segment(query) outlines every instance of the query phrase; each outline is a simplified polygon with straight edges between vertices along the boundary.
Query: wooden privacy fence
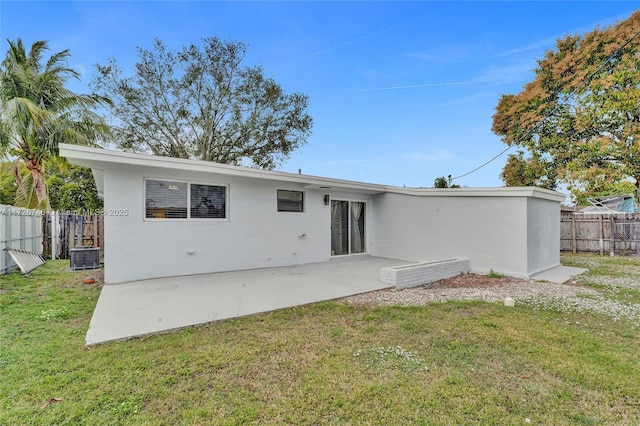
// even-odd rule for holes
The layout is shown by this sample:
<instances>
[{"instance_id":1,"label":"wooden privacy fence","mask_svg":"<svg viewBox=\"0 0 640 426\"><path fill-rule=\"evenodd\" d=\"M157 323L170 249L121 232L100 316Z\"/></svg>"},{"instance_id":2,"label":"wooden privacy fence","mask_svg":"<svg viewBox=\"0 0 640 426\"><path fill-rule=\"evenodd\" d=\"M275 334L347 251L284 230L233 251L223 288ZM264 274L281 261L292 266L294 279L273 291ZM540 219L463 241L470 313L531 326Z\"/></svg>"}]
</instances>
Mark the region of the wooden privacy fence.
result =
<instances>
[{"instance_id":1,"label":"wooden privacy fence","mask_svg":"<svg viewBox=\"0 0 640 426\"><path fill-rule=\"evenodd\" d=\"M102 256L104 248L104 216L101 214L80 214L73 212L50 212L43 216L43 221L42 225L43 233L43 255L49 258L68 259L70 256L70 249L80 247L99 247Z\"/></svg>"},{"instance_id":2,"label":"wooden privacy fence","mask_svg":"<svg viewBox=\"0 0 640 426\"><path fill-rule=\"evenodd\" d=\"M42 249L41 241L42 237L42 212L39 210L31 210L4 205L0 205L0 275L10 273L17 266L5 248L11 247L12 248L42 254Z\"/></svg>"},{"instance_id":3,"label":"wooden privacy fence","mask_svg":"<svg viewBox=\"0 0 640 426\"><path fill-rule=\"evenodd\" d=\"M640 213L616 213L576 214L572 212L563 212L561 218L561 251L582 252L590 252L604 254L626 256L640 256Z\"/></svg>"}]
</instances>

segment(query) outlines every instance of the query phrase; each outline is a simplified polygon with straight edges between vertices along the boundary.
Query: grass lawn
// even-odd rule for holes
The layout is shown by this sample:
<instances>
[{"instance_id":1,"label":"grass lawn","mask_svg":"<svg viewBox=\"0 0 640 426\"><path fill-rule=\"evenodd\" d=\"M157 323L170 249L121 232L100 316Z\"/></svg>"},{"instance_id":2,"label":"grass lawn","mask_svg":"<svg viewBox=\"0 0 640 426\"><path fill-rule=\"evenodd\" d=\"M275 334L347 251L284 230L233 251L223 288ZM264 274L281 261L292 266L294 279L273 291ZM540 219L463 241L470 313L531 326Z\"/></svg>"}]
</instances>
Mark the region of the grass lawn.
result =
<instances>
[{"instance_id":1,"label":"grass lawn","mask_svg":"<svg viewBox=\"0 0 640 426\"><path fill-rule=\"evenodd\" d=\"M322 303L239 319L227 320L170 334L85 348L84 338L99 292L99 284L83 284L84 272L69 272L67 261L51 261L25 278L16 273L0 278L0 425L85 425L330 424L538 424L551 425L600 424L640 425L640 324L592 312L563 312L557 308L537 310L517 304L514 308L479 302L451 302L415 307L378 307L352 306L339 301ZM640 310L640 260L592 256L563 256L563 264L591 268L580 280L601 290L604 297Z\"/></svg>"}]
</instances>

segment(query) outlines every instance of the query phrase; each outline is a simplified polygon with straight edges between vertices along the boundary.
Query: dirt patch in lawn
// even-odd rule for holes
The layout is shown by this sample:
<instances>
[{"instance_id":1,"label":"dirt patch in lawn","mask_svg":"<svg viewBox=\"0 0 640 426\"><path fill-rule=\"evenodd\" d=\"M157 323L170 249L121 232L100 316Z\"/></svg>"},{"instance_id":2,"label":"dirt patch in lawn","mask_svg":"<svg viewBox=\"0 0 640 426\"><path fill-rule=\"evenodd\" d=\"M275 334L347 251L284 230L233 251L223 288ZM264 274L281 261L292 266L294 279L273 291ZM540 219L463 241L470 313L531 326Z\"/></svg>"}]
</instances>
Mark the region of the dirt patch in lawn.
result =
<instances>
[{"instance_id":1,"label":"dirt patch in lawn","mask_svg":"<svg viewBox=\"0 0 640 426\"><path fill-rule=\"evenodd\" d=\"M483 288L509 286L509 285L525 283L528 281L527 280L508 277L490 277L485 275L475 274L466 274L446 279L440 280L436 282L424 285L432 289L447 288Z\"/></svg>"}]
</instances>

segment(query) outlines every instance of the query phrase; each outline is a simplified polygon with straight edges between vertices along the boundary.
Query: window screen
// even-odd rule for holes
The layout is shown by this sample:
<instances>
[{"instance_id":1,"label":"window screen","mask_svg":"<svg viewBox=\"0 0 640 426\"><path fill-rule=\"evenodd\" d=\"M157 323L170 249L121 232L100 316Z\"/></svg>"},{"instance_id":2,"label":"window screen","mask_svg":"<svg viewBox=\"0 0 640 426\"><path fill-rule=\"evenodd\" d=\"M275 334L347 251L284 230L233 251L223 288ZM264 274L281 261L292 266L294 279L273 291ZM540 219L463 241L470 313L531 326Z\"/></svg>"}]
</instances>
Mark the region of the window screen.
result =
<instances>
[{"instance_id":1,"label":"window screen","mask_svg":"<svg viewBox=\"0 0 640 426\"><path fill-rule=\"evenodd\" d=\"M187 183L183 182L179 182L156 180L146 180L146 200L145 202L146 218L167 218L178 219L187 218Z\"/></svg>"},{"instance_id":2,"label":"window screen","mask_svg":"<svg viewBox=\"0 0 640 426\"><path fill-rule=\"evenodd\" d=\"M277 199L278 211L289 212L304 212L304 193L300 191L278 190L277 193Z\"/></svg>"},{"instance_id":3,"label":"window screen","mask_svg":"<svg viewBox=\"0 0 640 426\"><path fill-rule=\"evenodd\" d=\"M181 182L146 179L145 184L145 192L146 196L145 207L145 217L153 219L226 219L226 186L207 185Z\"/></svg>"},{"instance_id":4,"label":"window screen","mask_svg":"<svg viewBox=\"0 0 640 426\"><path fill-rule=\"evenodd\" d=\"M190 184L191 204L191 218L214 218L218 219L226 217L226 187L220 186L215 186L196 184Z\"/></svg>"}]
</instances>

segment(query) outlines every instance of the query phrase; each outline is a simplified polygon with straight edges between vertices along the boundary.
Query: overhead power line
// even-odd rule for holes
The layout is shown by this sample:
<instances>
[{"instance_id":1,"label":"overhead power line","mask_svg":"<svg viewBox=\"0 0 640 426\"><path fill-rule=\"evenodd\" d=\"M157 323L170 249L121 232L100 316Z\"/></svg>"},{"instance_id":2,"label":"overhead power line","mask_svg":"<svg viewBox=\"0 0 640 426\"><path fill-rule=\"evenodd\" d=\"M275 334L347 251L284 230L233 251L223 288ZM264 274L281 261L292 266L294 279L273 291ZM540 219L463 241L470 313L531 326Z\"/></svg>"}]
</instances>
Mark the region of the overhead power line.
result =
<instances>
[{"instance_id":1,"label":"overhead power line","mask_svg":"<svg viewBox=\"0 0 640 426\"><path fill-rule=\"evenodd\" d=\"M560 105L556 104L554 108L529 129L519 138L513 143L490 159L479 166L466 173L450 178L451 181L467 176L481 169L495 160L500 157L509 150L520 143L534 131L540 127L544 122L556 112ZM573 91L569 93L569 96L591 83L594 77L614 58L628 45L636 38L640 35L640 29L635 34L626 41L600 64L597 69L587 76Z\"/></svg>"}]
</instances>

